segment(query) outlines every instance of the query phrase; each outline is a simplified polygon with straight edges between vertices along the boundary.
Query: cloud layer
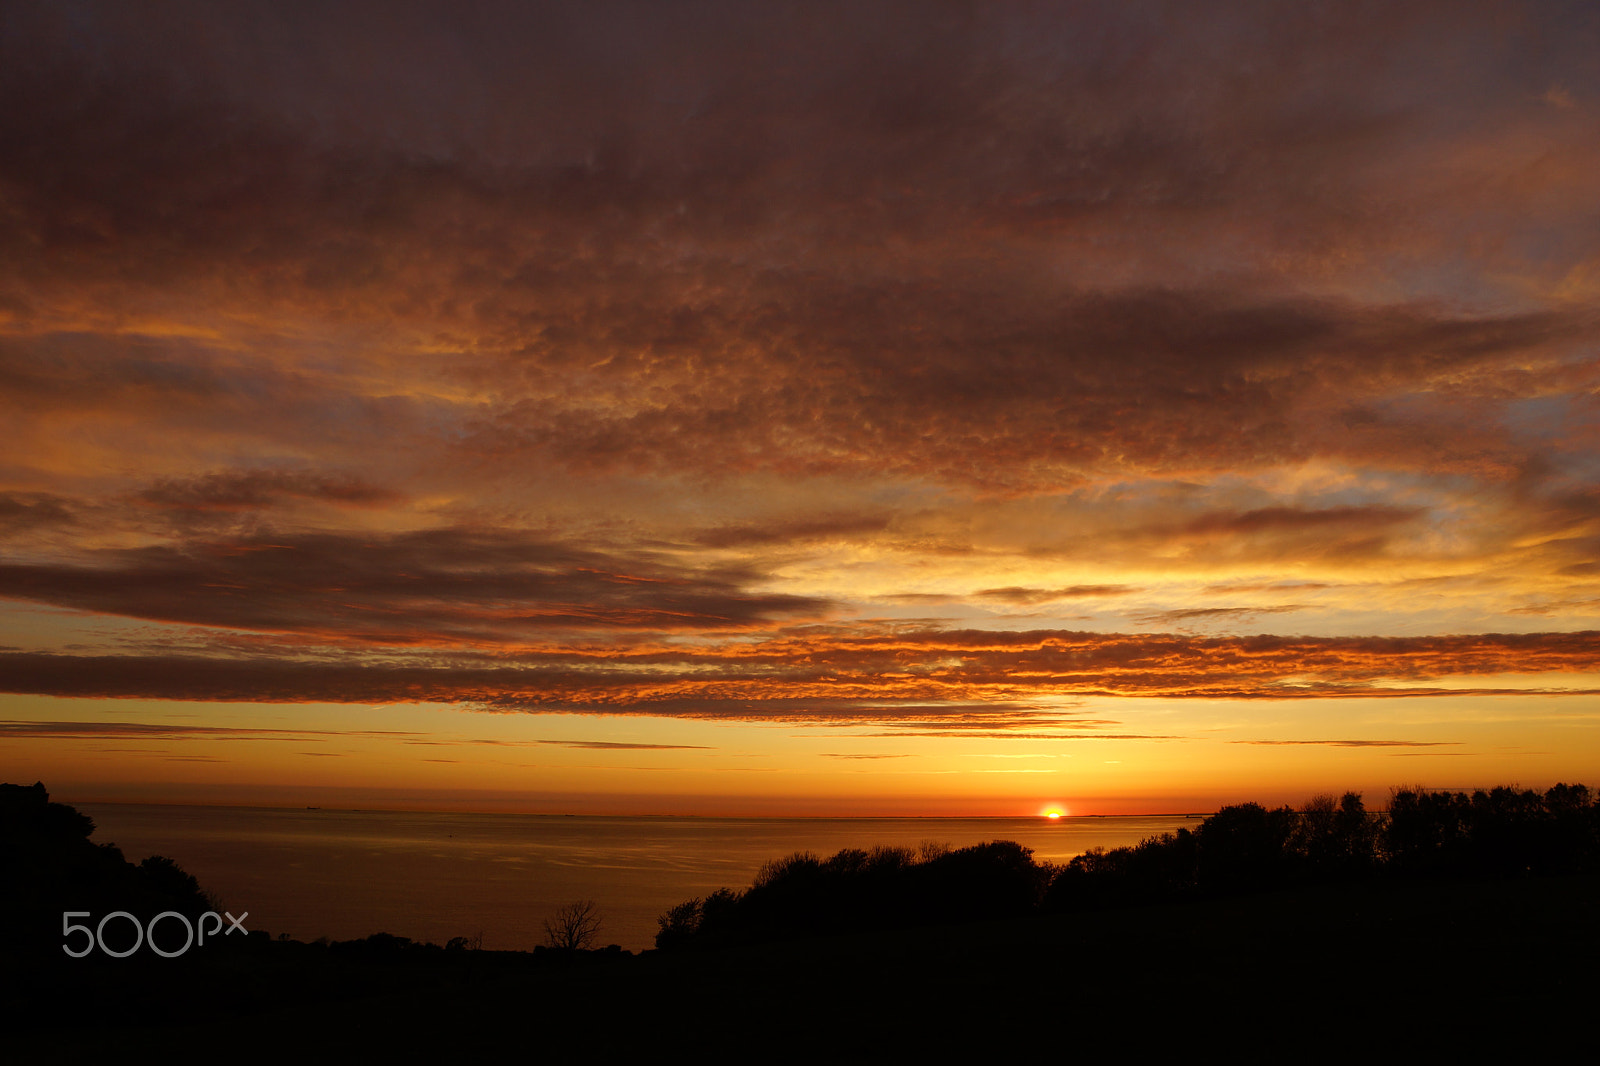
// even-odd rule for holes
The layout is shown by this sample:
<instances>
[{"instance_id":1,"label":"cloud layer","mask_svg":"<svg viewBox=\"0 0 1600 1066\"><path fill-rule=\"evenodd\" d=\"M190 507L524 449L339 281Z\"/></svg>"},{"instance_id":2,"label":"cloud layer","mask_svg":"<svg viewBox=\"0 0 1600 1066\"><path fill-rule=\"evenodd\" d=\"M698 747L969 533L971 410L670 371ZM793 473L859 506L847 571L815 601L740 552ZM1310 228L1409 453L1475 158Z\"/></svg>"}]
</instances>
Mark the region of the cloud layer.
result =
<instances>
[{"instance_id":1,"label":"cloud layer","mask_svg":"<svg viewBox=\"0 0 1600 1066\"><path fill-rule=\"evenodd\" d=\"M524 651L518 654L414 657L363 663L271 656L137 655L91 656L0 651L4 691L65 696L249 702L467 703L498 710L651 714L672 717L870 722L941 729L1053 727L1096 730L1119 724L1047 709L1086 696L1296 700L1346 697L1412 698L1504 693L1592 694L1592 676L1600 672L1600 633L1379 639L1138 637L1065 632L992 633L971 630L846 637L800 636L690 650L669 648ZM1531 684L1517 681L1518 675L1539 675Z\"/></svg>"},{"instance_id":2,"label":"cloud layer","mask_svg":"<svg viewBox=\"0 0 1600 1066\"><path fill-rule=\"evenodd\" d=\"M12 692L207 700L438 701L496 708L903 721L897 707L958 730L970 704L1002 716L1085 695L1269 698L1446 693L1457 678L1592 673L1600 607L1599 231L1600 24L1575 4L1190 7L1151 2L1108 5L386 4L378 8L209 4L33 6L0 15L0 497L0 595L9 607L0 684Z\"/></svg>"}]
</instances>

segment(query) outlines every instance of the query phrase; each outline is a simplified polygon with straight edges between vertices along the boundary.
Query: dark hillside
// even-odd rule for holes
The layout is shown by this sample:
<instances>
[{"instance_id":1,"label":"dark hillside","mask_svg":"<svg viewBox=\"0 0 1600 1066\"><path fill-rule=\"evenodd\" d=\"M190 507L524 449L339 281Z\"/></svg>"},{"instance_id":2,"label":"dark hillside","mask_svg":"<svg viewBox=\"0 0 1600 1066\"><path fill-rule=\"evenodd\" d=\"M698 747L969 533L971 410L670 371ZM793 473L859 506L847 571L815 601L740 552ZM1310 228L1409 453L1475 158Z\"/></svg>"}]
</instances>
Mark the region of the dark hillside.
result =
<instances>
[{"instance_id":1,"label":"dark hillside","mask_svg":"<svg viewBox=\"0 0 1600 1066\"><path fill-rule=\"evenodd\" d=\"M132 911L204 905L204 893L169 862L135 865L88 839L93 825L37 788L7 787L4 798L7 898L43 927L9 923L1 1019L18 1061L97 1060L137 1045L211 1049L248 1060L537 1056L563 1062L633 1058L683 1049L715 1059L878 1061L949 1055L1194 1053L1270 1061L1500 1051L1525 1057L1587 1033L1600 984L1600 871L1595 871L1596 806L1587 788L1562 786L1549 792L1398 793L1390 818L1369 817L1353 797L1272 812L1253 804L1224 809L1197 829L1047 867L1009 841L958 849L843 851L827 859L805 854L771 862L748 890L725 890L663 915L662 949L636 957L620 951L481 952L458 940L443 948L387 934L332 945L240 936L218 951L71 959L61 952L60 899Z\"/></svg>"}]
</instances>

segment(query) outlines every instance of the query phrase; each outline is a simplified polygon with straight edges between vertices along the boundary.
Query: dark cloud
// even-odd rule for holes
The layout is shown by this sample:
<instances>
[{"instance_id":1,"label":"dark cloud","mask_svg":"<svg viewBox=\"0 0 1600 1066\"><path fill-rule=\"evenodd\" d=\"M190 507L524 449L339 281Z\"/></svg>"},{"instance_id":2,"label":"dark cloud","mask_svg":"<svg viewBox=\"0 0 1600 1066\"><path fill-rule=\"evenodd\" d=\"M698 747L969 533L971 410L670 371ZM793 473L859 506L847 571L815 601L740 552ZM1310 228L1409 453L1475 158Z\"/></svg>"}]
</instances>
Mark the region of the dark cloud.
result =
<instances>
[{"instance_id":1,"label":"dark cloud","mask_svg":"<svg viewBox=\"0 0 1600 1066\"><path fill-rule=\"evenodd\" d=\"M264 360L253 360L249 366L222 362L210 348L189 338L105 337L86 330L29 337L0 335L0 379L9 405L94 410L140 407L153 397L170 417L177 409L224 404L231 394L282 402L290 398L290 378Z\"/></svg>"},{"instance_id":2,"label":"dark cloud","mask_svg":"<svg viewBox=\"0 0 1600 1066\"><path fill-rule=\"evenodd\" d=\"M1134 587L1125 585L1078 585L1051 589L1019 587L1014 586L981 590L972 594L979 598L996 600L1007 603L1029 606L1064 599L1125 595L1137 591Z\"/></svg>"},{"instance_id":3,"label":"dark cloud","mask_svg":"<svg viewBox=\"0 0 1600 1066\"><path fill-rule=\"evenodd\" d=\"M889 527L890 517L886 515L838 515L802 518L784 522L722 526L700 532L693 537L697 543L714 548L758 546L851 537L882 532Z\"/></svg>"},{"instance_id":4,"label":"dark cloud","mask_svg":"<svg viewBox=\"0 0 1600 1066\"><path fill-rule=\"evenodd\" d=\"M363 730L276 729L225 726L177 725L159 723L2 720L0 724L0 735L24 738L73 739L190 739L194 738L303 741L312 738L409 738L420 734L388 730Z\"/></svg>"},{"instance_id":5,"label":"dark cloud","mask_svg":"<svg viewBox=\"0 0 1600 1066\"><path fill-rule=\"evenodd\" d=\"M1578 613L1589 614L1600 608L1600 597L1590 597L1578 599L1564 599L1506 609L1506 613L1510 615L1539 616Z\"/></svg>"},{"instance_id":6,"label":"dark cloud","mask_svg":"<svg viewBox=\"0 0 1600 1066\"><path fill-rule=\"evenodd\" d=\"M760 575L734 570L707 571L643 553L630 556L525 537L502 531L442 529L397 535L315 534L265 536L97 552L80 564L0 565L0 596L101 613L236 629L310 633L397 645L449 640L512 641L537 632L595 629L673 630L742 628L785 616L818 614L829 605L814 598L746 591Z\"/></svg>"},{"instance_id":7,"label":"dark cloud","mask_svg":"<svg viewBox=\"0 0 1600 1066\"><path fill-rule=\"evenodd\" d=\"M1280 582L1256 582L1224 583L1209 585L1202 590L1206 593L1220 595L1234 595L1263 592L1268 593L1289 593L1303 591L1315 591L1335 587L1329 583L1319 582Z\"/></svg>"},{"instance_id":8,"label":"dark cloud","mask_svg":"<svg viewBox=\"0 0 1600 1066\"><path fill-rule=\"evenodd\" d=\"M637 651L608 646L585 653L567 650L506 655L422 653L366 663L349 656L328 661L162 655L97 656L16 652L0 654L0 689L52 695L265 702L462 703L511 712L580 712L890 725L897 729L951 731L1032 729L1102 734L1121 723L1052 708L1036 702L1094 695L1174 698L1311 699L1357 696L1402 699L1508 692L1588 692L1579 688L1453 687L1429 682L1484 675L1583 674L1600 670L1600 633L1384 638L1142 636L1051 631L1020 633L943 630L888 635L763 641Z\"/></svg>"},{"instance_id":9,"label":"dark cloud","mask_svg":"<svg viewBox=\"0 0 1600 1066\"><path fill-rule=\"evenodd\" d=\"M238 470L210 473L199 477L162 479L136 496L139 502L153 507L173 510L237 512L268 509L286 499L300 498L350 506L372 507L395 502L398 494L367 484L354 476L337 477L305 471L275 470Z\"/></svg>"},{"instance_id":10,"label":"dark cloud","mask_svg":"<svg viewBox=\"0 0 1600 1066\"><path fill-rule=\"evenodd\" d=\"M874 760L904 758L911 757L907 754L879 754L857 753L825 753L819 753L820 757L850 760Z\"/></svg>"},{"instance_id":11,"label":"dark cloud","mask_svg":"<svg viewBox=\"0 0 1600 1066\"><path fill-rule=\"evenodd\" d=\"M972 730L968 729L954 730L935 724L922 731L911 730L862 734L871 737L947 737L958 736L962 738L1021 740L1102 740L1124 741L1131 740L1162 740L1187 739L1179 736L1154 734L1078 733L1048 733L1014 730L998 731Z\"/></svg>"},{"instance_id":12,"label":"dark cloud","mask_svg":"<svg viewBox=\"0 0 1600 1066\"><path fill-rule=\"evenodd\" d=\"M1183 623L1225 621L1241 622L1259 615L1289 613L1306 609L1303 605L1276 605L1278 606L1180 609L1162 611L1136 612L1135 616L1141 623L1157 625L1179 625Z\"/></svg>"},{"instance_id":13,"label":"dark cloud","mask_svg":"<svg viewBox=\"0 0 1600 1066\"><path fill-rule=\"evenodd\" d=\"M1457 746L1461 742L1358 739L1345 739L1343 740L1255 740L1233 741L1232 743L1275 746L1284 745L1301 745L1357 748L1370 747L1416 747Z\"/></svg>"},{"instance_id":14,"label":"dark cloud","mask_svg":"<svg viewBox=\"0 0 1600 1066\"><path fill-rule=\"evenodd\" d=\"M737 372L710 395L692 392L690 402L638 410L578 412L539 399L515 403L480 423L473 447L545 452L581 469L779 470L790 474L871 471L930 476L1000 490L1032 489L1127 466L1145 470L1242 469L1358 449L1363 459L1407 465L1448 459L1432 441L1389 440L1377 456L1363 437L1329 426L1319 395L1378 393L1549 350L1594 332L1589 316L1555 312L1467 321L1424 308L1367 308L1287 301L1244 307L1224 293L1155 291L1032 299L980 289L966 295L978 308L967 308L942 286L905 284L820 293L810 278L774 278L751 336L735 311L712 351L802 349L812 354L802 367L779 361L746 386ZM1194 522L1192 535L1295 533L1401 523L1416 512L1381 506L1312 511L1284 506ZM1465 462L1477 471L1489 457L1509 470L1527 454L1482 418Z\"/></svg>"},{"instance_id":15,"label":"dark cloud","mask_svg":"<svg viewBox=\"0 0 1600 1066\"><path fill-rule=\"evenodd\" d=\"M716 750L710 746L700 745L662 744L598 741L566 740L540 740L535 743L593 750Z\"/></svg>"},{"instance_id":16,"label":"dark cloud","mask_svg":"<svg viewBox=\"0 0 1600 1066\"><path fill-rule=\"evenodd\" d=\"M658 14L638 5L594 5L590 11L486 5L446 19L427 6L395 5L376 36L372 19L304 9L263 17L221 7L137 20L113 7L11 16L4 91L32 107L10 109L11 170L61 204L97 207L57 240L142 236L169 249L230 247L245 228L258 259L307 241L369 252L374 235L411 220L420 203L467 185L474 196L507 199L594 231L684 213L712 234L777 224L810 207L813 228L836 240L855 227L918 231L935 225L940 207L1013 232L1047 231L1143 207L1175 225L1204 210L1298 211L1312 228L1369 223L1377 209L1325 176L1355 171L1350 160L1404 150L1408 136L1437 144L1517 90L1538 97L1558 71L1580 97L1593 33L1551 16L1519 19L1535 41L1509 41L1492 10L1452 15L1448 34L1429 24L1427 8L1374 21L1366 11L1293 14L1237 4L1215 18L1132 3L1126 10L980 9L964 5L829 5L826 12L696 3ZM1545 61L1537 79L1521 68L1531 45ZM329 241L301 221L308 213L328 225Z\"/></svg>"},{"instance_id":17,"label":"dark cloud","mask_svg":"<svg viewBox=\"0 0 1600 1066\"><path fill-rule=\"evenodd\" d=\"M203 30L91 8L76 22L38 13L16 17L0 81L0 141L15 299L45 304L99 283L123 294L200 283L230 305L273 305L318 319L408 324L462 352L443 377L494 382L501 400L476 413L468 451L532 453L572 469L904 473L1014 492L1110 469L1236 469L1336 453L1413 465L1516 466L1526 449L1482 418L1469 445L1444 410L1395 418L1392 395L1441 385L1481 394L1500 370L1548 361L1594 338L1594 314L1578 308L1467 313L1436 300L1369 301L1287 294L1267 282L1131 268L1069 276L1039 268L1071 258L1040 239L1092 248L1105 228L1204 244L1243 224L1229 251L1258 253L1269 275L1308 230L1359 234L1385 255L1393 221L1438 196L1427 180L1390 183L1387 203L1360 170L1428 131L1436 141L1458 135L1436 112L1465 117L1482 86L1445 67L1434 71L1463 92L1413 96L1414 84L1380 60L1425 30L1408 18L1377 28L1346 14L1311 31L1299 16L1235 16L1196 34L1252 57L1246 72L1220 78L1209 53L1133 14L842 7L822 23L788 12L693 5L670 20L632 8L607 16L503 10L441 21L423 7L395 17L385 48L350 41L368 60L359 76L327 58L355 28L336 15L286 14L267 34L244 12L208 11ZM28 375L35 389L60 381L75 399L146 386L246 403L226 365L130 358L108 377ZM1454 20L1451 33L1504 64L1499 83L1531 91L1491 18ZM597 366L583 403L540 383ZM776 534L736 521L705 535L720 546ZM1375 96L1370 63L1403 101ZM1582 56L1571 41L1545 40L1551 55ZM287 78L279 48L294 40L299 48ZM1303 70L1284 58L1311 50L1319 61ZM435 53L445 40L463 65Z\"/></svg>"},{"instance_id":18,"label":"dark cloud","mask_svg":"<svg viewBox=\"0 0 1600 1066\"><path fill-rule=\"evenodd\" d=\"M1189 521L1184 527L1185 532L1201 534L1249 534L1283 532L1296 533L1302 531L1344 527L1364 532L1411 521L1419 516L1419 509L1382 506L1346 507L1315 510L1293 507L1279 506L1229 514L1211 514Z\"/></svg>"},{"instance_id":19,"label":"dark cloud","mask_svg":"<svg viewBox=\"0 0 1600 1066\"><path fill-rule=\"evenodd\" d=\"M182 469L213 449L224 455L347 455L351 465L382 460L395 448L437 447L430 424L447 405L436 399L413 395L371 395L360 383L328 371L310 372L275 358L273 338L256 335L218 344L187 337L80 331L8 336L0 329L0 409L8 418L19 457L51 456L67 445L95 445L128 463L130 475L167 451L176 453ZM154 492L153 502L176 503L173 494L197 504L207 491L248 491L247 478L284 479L275 489L264 482L255 491L274 491L279 498L319 494L327 498L340 488L381 493L353 471L205 471L218 464L208 457L198 472L161 478L135 475L128 494ZM339 460L323 458L316 465L344 466Z\"/></svg>"},{"instance_id":20,"label":"dark cloud","mask_svg":"<svg viewBox=\"0 0 1600 1066\"><path fill-rule=\"evenodd\" d=\"M13 533L48 527L72 525L79 519L69 499L51 493L29 492L0 492L0 532Z\"/></svg>"}]
</instances>

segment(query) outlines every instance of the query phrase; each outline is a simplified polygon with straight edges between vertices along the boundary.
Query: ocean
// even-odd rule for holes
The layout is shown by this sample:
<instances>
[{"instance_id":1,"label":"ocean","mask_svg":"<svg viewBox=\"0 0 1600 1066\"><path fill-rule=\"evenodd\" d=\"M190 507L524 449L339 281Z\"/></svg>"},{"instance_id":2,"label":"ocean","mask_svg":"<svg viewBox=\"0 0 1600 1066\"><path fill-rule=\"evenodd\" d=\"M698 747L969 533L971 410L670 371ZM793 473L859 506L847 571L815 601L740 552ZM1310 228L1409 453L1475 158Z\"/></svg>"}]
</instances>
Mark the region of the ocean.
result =
<instances>
[{"instance_id":1,"label":"ocean","mask_svg":"<svg viewBox=\"0 0 1600 1066\"><path fill-rule=\"evenodd\" d=\"M1003 838L1031 847L1037 860L1063 862L1092 847L1112 848L1199 823L1196 815L1039 818L739 818L566 816L107 804L81 804L96 823L95 843L115 843L131 861L164 854L192 874L249 928L306 940L360 938L379 931L442 944L455 936L480 937L484 949L530 949L544 940L544 921L567 902L594 900L603 919L599 942L636 950L652 946L658 917L677 903L724 887L745 888L764 862L806 850L825 857L843 848L940 842L957 847Z\"/></svg>"}]
</instances>

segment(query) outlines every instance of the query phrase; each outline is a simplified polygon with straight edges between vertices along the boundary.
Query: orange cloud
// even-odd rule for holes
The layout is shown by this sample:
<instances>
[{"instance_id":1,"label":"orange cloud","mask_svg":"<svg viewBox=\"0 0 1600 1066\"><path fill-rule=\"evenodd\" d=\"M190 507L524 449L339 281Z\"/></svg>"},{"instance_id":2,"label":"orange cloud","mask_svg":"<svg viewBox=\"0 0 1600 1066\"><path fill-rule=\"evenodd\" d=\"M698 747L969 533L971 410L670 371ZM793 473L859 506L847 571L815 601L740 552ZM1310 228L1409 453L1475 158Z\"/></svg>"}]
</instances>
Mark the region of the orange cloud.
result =
<instances>
[{"instance_id":1,"label":"orange cloud","mask_svg":"<svg viewBox=\"0 0 1600 1066\"><path fill-rule=\"evenodd\" d=\"M399 0L375 29L349 12L288 9L262 34L255 13L223 2L170 19L97 2L10 12L0 42L0 533L0 686L17 693L220 700L457 703L483 708L878 723L891 730L1135 737L1060 707L1084 696L1274 699L1461 693L1460 678L1545 674L1564 692L1595 670L1600 573L1598 306L1591 285L1600 150L1584 102L1600 98L1600 37L1559 6L1519 5L1508 35L1501 6L1407 5L1403 11L1207 9L982 5L844 5L824 19L763 5L506 6L463 20ZM1140 627L1303 627L1305 636L1128 635Z\"/></svg>"},{"instance_id":2,"label":"orange cloud","mask_svg":"<svg viewBox=\"0 0 1600 1066\"><path fill-rule=\"evenodd\" d=\"M1396 698L1527 690L1447 687L1446 679L1491 675L1586 674L1600 670L1600 633L1406 638L1208 638L1051 632L991 633L953 630L722 644L693 649L460 655L358 663L163 655L82 656L66 654L0 653L4 690L54 695L280 702L448 702L533 712L595 711L697 717L914 723L946 729L1023 725L1097 729L1111 724L1038 708L1036 701L1090 696L1267 699L1373 696Z\"/></svg>"}]
</instances>

